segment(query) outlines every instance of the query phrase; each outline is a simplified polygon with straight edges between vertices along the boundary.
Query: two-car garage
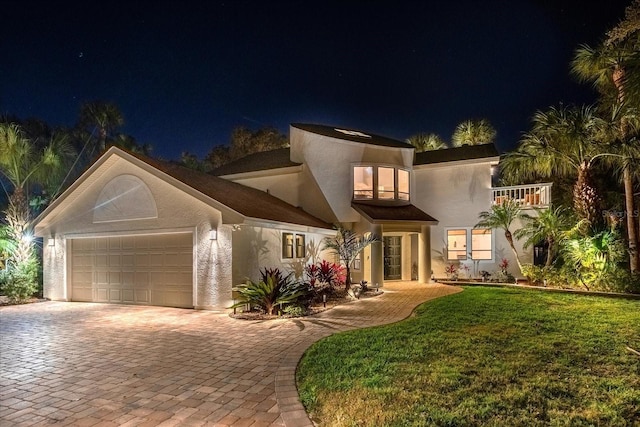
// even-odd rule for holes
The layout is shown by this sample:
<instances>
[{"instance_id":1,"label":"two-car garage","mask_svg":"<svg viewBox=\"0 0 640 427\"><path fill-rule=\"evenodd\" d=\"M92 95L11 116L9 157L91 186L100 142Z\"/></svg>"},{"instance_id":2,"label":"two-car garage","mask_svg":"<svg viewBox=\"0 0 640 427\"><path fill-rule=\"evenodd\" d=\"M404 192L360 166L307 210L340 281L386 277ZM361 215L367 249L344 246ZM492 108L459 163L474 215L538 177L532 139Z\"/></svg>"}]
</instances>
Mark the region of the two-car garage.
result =
<instances>
[{"instance_id":1,"label":"two-car garage","mask_svg":"<svg viewBox=\"0 0 640 427\"><path fill-rule=\"evenodd\" d=\"M152 305L178 307L193 307L193 233L164 233L162 234L134 235L69 239L70 247L69 268L71 301L82 301Z\"/></svg>"}]
</instances>

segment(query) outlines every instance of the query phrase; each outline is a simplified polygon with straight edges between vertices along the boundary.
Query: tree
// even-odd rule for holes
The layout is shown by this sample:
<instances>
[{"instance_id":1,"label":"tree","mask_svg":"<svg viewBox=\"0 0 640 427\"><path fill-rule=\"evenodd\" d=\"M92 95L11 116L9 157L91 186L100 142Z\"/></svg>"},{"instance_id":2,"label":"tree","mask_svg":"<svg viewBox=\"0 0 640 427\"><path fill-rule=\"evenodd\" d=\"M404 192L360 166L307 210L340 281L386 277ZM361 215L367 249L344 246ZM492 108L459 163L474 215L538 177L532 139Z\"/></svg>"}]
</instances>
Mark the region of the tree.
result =
<instances>
[{"instance_id":1,"label":"tree","mask_svg":"<svg viewBox=\"0 0 640 427\"><path fill-rule=\"evenodd\" d=\"M579 217L585 219L594 227L601 223L600 197L593 183L593 164L602 157L611 155L608 147L601 142L605 122L596 115L593 106L571 107L551 107L548 111L537 111L533 118L532 130L524 135L517 150L507 154L502 163L502 172L511 179L526 179L544 176L577 177L573 189L573 198L574 208Z\"/></svg>"},{"instance_id":2,"label":"tree","mask_svg":"<svg viewBox=\"0 0 640 427\"><path fill-rule=\"evenodd\" d=\"M68 161L72 155L72 150L65 138L52 138L49 144L41 150L36 150L33 142L25 137L18 125L11 123L2 123L0 127L0 171L13 188L13 193L9 196L8 205L5 216L11 238L15 241L16 247L13 253L12 260L18 265L25 263L33 257L33 245L30 227L31 227L32 214L29 205L29 195L30 185L36 185L45 186L61 178L68 165Z\"/></svg>"},{"instance_id":3,"label":"tree","mask_svg":"<svg viewBox=\"0 0 640 427\"><path fill-rule=\"evenodd\" d=\"M640 256L638 252L638 231L634 219L634 187L632 169L638 162L630 152L638 152L638 142L632 138L630 122L638 117L640 101L640 0L636 0L626 9L625 17L618 25L608 32L605 41L595 48L585 45L580 46L575 52L571 70L581 81L591 82L602 96L602 108L610 112L617 131L613 139L618 139L623 146L623 155L619 157L618 165L622 171L622 179L624 184L628 246L630 257L630 270L636 272L640 269Z\"/></svg>"},{"instance_id":4,"label":"tree","mask_svg":"<svg viewBox=\"0 0 640 427\"><path fill-rule=\"evenodd\" d=\"M478 145L492 143L494 142L497 134L496 130L493 127L486 119L481 119L479 120L466 120L457 125L452 136L451 140L454 147L460 147L464 145Z\"/></svg>"},{"instance_id":5,"label":"tree","mask_svg":"<svg viewBox=\"0 0 640 427\"><path fill-rule=\"evenodd\" d=\"M503 230L505 237L511 248L515 256L516 262L521 271L522 268L517 251L514 244L513 235L510 229L513 222L519 217L521 210L517 202L511 199L508 199L501 204L497 204L492 206L490 211L486 211L480 212L479 217L480 221L473 228L486 228Z\"/></svg>"},{"instance_id":6,"label":"tree","mask_svg":"<svg viewBox=\"0 0 640 427\"><path fill-rule=\"evenodd\" d=\"M328 237L324 239L323 250L332 250L339 258L345 266L346 272L346 277L345 284L347 291L350 287L351 283L350 270L353 263L360 252L368 246L373 243L382 241L380 237L374 234L370 233L363 235L359 235L355 232L339 225L335 227L337 231L336 237Z\"/></svg>"},{"instance_id":7,"label":"tree","mask_svg":"<svg viewBox=\"0 0 640 427\"><path fill-rule=\"evenodd\" d=\"M547 245L547 257L545 265L550 267L554 257L557 253L557 248L563 236L574 224L566 208L561 206L554 209L546 209L534 208L536 215L532 216L526 213L521 214L519 217L524 223L523 227L515 231L514 235L518 240L525 239L523 246L525 249L538 243L544 241Z\"/></svg>"},{"instance_id":8,"label":"tree","mask_svg":"<svg viewBox=\"0 0 640 427\"><path fill-rule=\"evenodd\" d=\"M89 131L92 137L97 131L97 139L91 138L89 155L92 159L96 151L100 155L106 148L108 138L113 137L113 133L124 124L124 117L116 105L98 101L83 104L80 111L79 126L83 129Z\"/></svg>"},{"instance_id":9,"label":"tree","mask_svg":"<svg viewBox=\"0 0 640 427\"><path fill-rule=\"evenodd\" d=\"M416 148L415 152L420 152L436 150L445 149L449 147L444 140L438 135L434 133L419 133L414 135L413 135L407 139L407 143L411 144Z\"/></svg>"}]
</instances>

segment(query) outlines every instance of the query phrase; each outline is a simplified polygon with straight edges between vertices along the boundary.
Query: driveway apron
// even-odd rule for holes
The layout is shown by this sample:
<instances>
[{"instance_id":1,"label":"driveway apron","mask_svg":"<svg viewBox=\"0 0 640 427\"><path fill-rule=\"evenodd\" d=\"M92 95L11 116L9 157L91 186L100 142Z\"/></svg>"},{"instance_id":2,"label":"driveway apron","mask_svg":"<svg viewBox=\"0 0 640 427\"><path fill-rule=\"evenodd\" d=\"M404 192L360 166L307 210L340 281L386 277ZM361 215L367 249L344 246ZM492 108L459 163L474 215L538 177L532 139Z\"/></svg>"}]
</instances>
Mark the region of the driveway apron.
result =
<instances>
[{"instance_id":1,"label":"driveway apron","mask_svg":"<svg viewBox=\"0 0 640 427\"><path fill-rule=\"evenodd\" d=\"M385 284L383 296L355 301L307 318L260 321L238 320L217 312L157 307L82 303L49 302L0 308L0 426L57 425L96 426L313 426L300 402L295 384L295 369L305 350L320 338L342 331L394 322L408 317L417 305L427 300L459 292L459 288L437 284L423 285L413 282L393 282Z\"/></svg>"}]
</instances>

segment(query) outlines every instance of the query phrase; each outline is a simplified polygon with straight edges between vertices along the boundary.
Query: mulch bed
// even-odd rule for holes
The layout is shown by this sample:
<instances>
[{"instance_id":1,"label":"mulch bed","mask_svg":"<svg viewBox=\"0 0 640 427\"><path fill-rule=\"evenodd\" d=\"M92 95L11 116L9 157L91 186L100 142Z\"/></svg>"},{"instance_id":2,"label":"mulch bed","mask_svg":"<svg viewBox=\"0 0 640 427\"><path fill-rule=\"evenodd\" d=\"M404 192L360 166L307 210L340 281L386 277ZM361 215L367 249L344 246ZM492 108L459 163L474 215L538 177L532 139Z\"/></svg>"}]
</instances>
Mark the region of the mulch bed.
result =
<instances>
[{"instance_id":1,"label":"mulch bed","mask_svg":"<svg viewBox=\"0 0 640 427\"><path fill-rule=\"evenodd\" d=\"M33 298L28 299L18 303L12 303L8 297L4 296L0 296L0 306L18 305L34 303L47 301L46 299L33 297Z\"/></svg>"}]
</instances>

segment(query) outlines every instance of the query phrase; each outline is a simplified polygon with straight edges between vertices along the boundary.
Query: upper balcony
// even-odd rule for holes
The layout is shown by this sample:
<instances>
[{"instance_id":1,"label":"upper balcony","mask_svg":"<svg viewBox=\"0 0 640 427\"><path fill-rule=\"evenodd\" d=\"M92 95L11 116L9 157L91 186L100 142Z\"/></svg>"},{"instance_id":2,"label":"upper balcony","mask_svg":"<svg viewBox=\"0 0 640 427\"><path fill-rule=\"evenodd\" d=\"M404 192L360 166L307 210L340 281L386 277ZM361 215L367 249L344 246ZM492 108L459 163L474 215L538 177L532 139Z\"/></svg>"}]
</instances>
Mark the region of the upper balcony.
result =
<instances>
[{"instance_id":1,"label":"upper balcony","mask_svg":"<svg viewBox=\"0 0 640 427\"><path fill-rule=\"evenodd\" d=\"M551 193L552 183L544 183L540 184L532 184L512 186L498 187L492 188L492 197L491 201L492 205L500 204L509 199L516 201L517 204L523 208L530 208L534 207L543 208L548 208L551 203Z\"/></svg>"}]
</instances>

